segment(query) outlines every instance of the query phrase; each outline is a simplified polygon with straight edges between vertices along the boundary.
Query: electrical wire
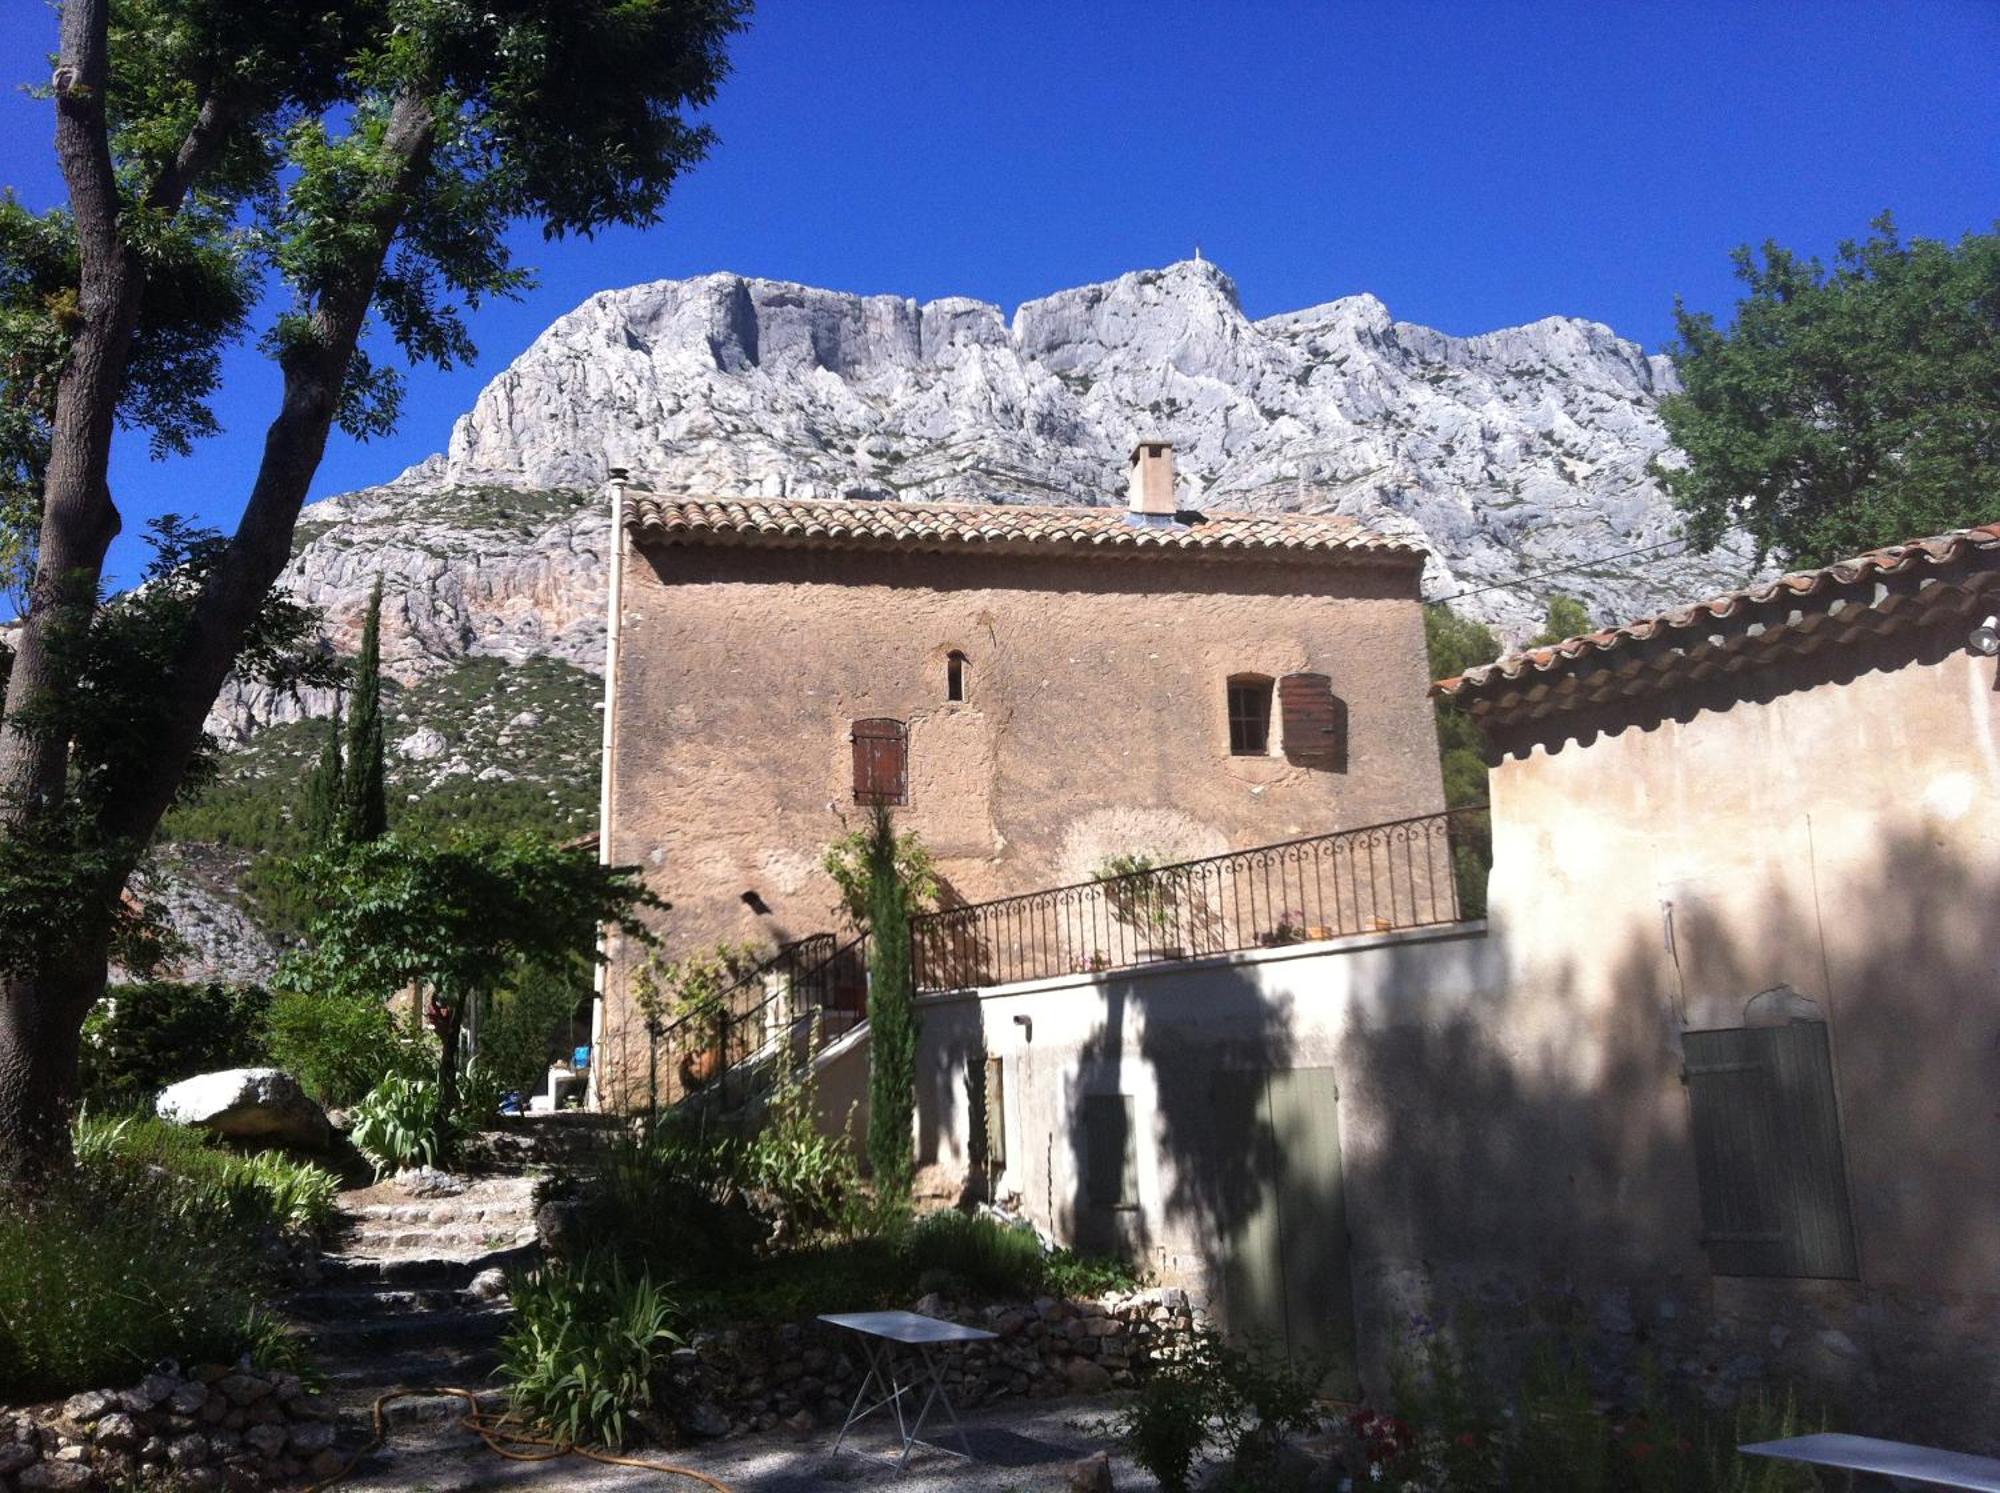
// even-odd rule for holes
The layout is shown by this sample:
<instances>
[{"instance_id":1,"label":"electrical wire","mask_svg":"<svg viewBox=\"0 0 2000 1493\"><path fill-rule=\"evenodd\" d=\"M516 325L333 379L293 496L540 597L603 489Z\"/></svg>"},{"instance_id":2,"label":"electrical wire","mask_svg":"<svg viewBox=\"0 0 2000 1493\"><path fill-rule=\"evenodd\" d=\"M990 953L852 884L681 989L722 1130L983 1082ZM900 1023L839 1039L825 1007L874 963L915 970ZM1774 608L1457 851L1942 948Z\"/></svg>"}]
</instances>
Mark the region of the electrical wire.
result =
<instances>
[{"instance_id":1,"label":"electrical wire","mask_svg":"<svg viewBox=\"0 0 2000 1493\"><path fill-rule=\"evenodd\" d=\"M1686 545L1692 541L1683 537L1581 560L1568 565L1519 576L1509 580L1466 589L1444 596L1423 598L1424 604L1440 604L1496 590L1516 588L1534 581L1590 568L1610 561L1637 555L1648 554L1672 547Z\"/></svg>"}]
</instances>

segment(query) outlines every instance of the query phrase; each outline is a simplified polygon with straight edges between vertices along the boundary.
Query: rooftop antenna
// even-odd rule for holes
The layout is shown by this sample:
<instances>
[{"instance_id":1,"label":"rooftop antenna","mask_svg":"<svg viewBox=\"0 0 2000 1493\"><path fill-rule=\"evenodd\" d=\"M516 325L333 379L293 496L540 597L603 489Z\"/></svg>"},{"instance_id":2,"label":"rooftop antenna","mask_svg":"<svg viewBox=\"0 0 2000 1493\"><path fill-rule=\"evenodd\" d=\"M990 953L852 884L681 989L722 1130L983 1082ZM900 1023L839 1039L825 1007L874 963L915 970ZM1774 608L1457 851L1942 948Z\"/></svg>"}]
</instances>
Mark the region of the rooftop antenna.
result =
<instances>
[{"instance_id":1,"label":"rooftop antenna","mask_svg":"<svg viewBox=\"0 0 2000 1493\"><path fill-rule=\"evenodd\" d=\"M1194 247L1194 261L1198 263L1203 262L1203 255L1201 246L1198 241Z\"/></svg>"}]
</instances>

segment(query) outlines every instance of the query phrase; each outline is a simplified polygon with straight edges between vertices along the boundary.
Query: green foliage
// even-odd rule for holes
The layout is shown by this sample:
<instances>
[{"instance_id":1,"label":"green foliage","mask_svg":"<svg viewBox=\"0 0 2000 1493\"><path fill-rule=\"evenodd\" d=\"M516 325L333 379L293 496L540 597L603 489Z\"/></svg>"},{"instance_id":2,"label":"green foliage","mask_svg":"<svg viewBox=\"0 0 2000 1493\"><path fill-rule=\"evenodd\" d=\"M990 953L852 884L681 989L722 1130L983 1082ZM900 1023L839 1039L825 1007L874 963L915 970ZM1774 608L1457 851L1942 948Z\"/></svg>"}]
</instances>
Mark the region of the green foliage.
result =
<instances>
[{"instance_id":1,"label":"green foliage","mask_svg":"<svg viewBox=\"0 0 2000 1493\"><path fill-rule=\"evenodd\" d=\"M310 948L288 957L281 967L280 987L381 999L413 985L437 1000L453 1002L497 989L526 965L562 965L579 957L594 958L599 923L609 923L637 940L651 940L633 910L660 905L632 868L603 867L590 855L521 836L463 835L438 845L392 833L372 841L310 853L299 861L299 876L319 909L309 928Z\"/></svg>"},{"instance_id":2,"label":"green foliage","mask_svg":"<svg viewBox=\"0 0 2000 1493\"><path fill-rule=\"evenodd\" d=\"M969 1294L998 1299L1027 1299L1043 1293L1047 1280L1047 1263L1037 1234L1028 1226L1006 1224L988 1217L946 1210L926 1215L911 1226L903 1245L911 1269L934 1289L947 1289L951 1295Z\"/></svg>"},{"instance_id":3,"label":"green foliage","mask_svg":"<svg viewBox=\"0 0 2000 1493\"><path fill-rule=\"evenodd\" d=\"M502 1342L498 1374L508 1385L514 1409L562 1444L623 1447L631 1430L654 1408L655 1382L680 1338L669 1329L674 1307L665 1293L646 1273L629 1273L617 1258L592 1255L566 1265L553 1265L514 1278L509 1287L516 1320Z\"/></svg>"},{"instance_id":4,"label":"green foliage","mask_svg":"<svg viewBox=\"0 0 2000 1493\"><path fill-rule=\"evenodd\" d=\"M0 970L42 969L91 944L108 926L118 962L142 973L157 964L163 949L157 909L120 910L119 893L140 847L115 827L128 807L121 795L149 769L167 732L170 698L159 682L171 673L191 633L197 601L222 561L226 546L219 535L166 515L149 524L152 553L141 588L86 610L74 626L51 624L46 641L65 680L63 691L20 703L8 718L7 728L33 738L65 740L71 748L71 794L62 806L0 837ZM246 635L238 666L243 675L280 689L328 682L332 667L310 648L317 616L281 595L267 597ZM204 735L180 789L192 792L213 770L216 742Z\"/></svg>"},{"instance_id":5,"label":"green foliage","mask_svg":"<svg viewBox=\"0 0 2000 1493\"><path fill-rule=\"evenodd\" d=\"M1484 742L1473 720L1455 701L1440 697L1435 700L1435 720L1446 806L1455 810L1484 803L1488 792ZM1446 605L1434 603L1424 606L1424 618L1428 665L1433 679L1452 678L1497 659L1501 651L1497 638L1481 624L1453 613ZM1453 847L1454 873L1462 916L1472 918L1485 916L1487 873L1490 863L1490 822L1483 812L1458 816Z\"/></svg>"},{"instance_id":6,"label":"green foliage","mask_svg":"<svg viewBox=\"0 0 2000 1493\"><path fill-rule=\"evenodd\" d=\"M266 1230L292 1235L315 1236L332 1222L337 1207L338 1179L324 1168L273 1152L244 1155L218 1145L197 1130L148 1115L133 1114L114 1118L85 1115L75 1125L75 1149L79 1166L97 1175L119 1174L173 1179L176 1185L159 1195L186 1219L219 1230L250 1235Z\"/></svg>"},{"instance_id":7,"label":"green foliage","mask_svg":"<svg viewBox=\"0 0 2000 1493\"><path fill-rule=\"evenodd\" d=\"M447 1160L454 1135L452 1121L442 1089L432 1080L391 1075L382 1079L362 1100L356 1109L349 1139L375 1167L378 1177L416 1167L439 1167Z\"/></svg>"},{"instance_id":8,"label":"green foliage","mask_svg":"<svg viewBox=\"0 0 2000 1493\"><path fill-rule=\"evenodd\" d=\"M1191 884L1187 873L1156 853L1144 852L1109 856L1092 871L1092 880L1104 884L1106 900L1116 917L1129 926L1147 930L1157 938L1171 934L1180 926L1182 905Z\"/></svg>"},{"instance_id":9,"label":"green foliage","mask_svg":"<svg viewBox=\"0 0 2000 1493\"><path fill-rule=\"evenodd\" d=\"M1710 549L1735 525L1748 531L1759 553L1800 567L1823 564L1876 547L1995 519L2000 485L2000 232L1965 235L1956 245L1929 239L1900 240L1890 215L1882 215L1865 241L1841 243L1831 267L1767 241L1758 256L1746 244L1732 255L1737 277L1748 289L1726 331L1711 316L1676 305L1678 340L1670 349L1685 390L1662 401L1660 415L1687 464L1661 467L1660 478L1686 517L1687 533Z\"/></svg>"},{"instance_id":10,"label":"green foliage","mask_svg":"<svg viewBox=\"0 0 2000 1493\"><path fill-rule=\"evenodd\" d=\"M870 830L854 830L833 841L822 855L822 868L834 882L849 922L858 929L868 924L873 890ZM894 837L895 876L912 914L934 909L941 899L943 886L931 854L915 830Z\"/></svg>"},{"instance_id":11,"label":"green foliage","mask_svg":"<svg viewBox=\"0 0 2000 1493\"><path fill-rule=\"evenodd\" d=\"M1536 1343L1517 1388L1504 1394L1484 1376L1475 1345L1455 1346L1441 1334L1399 1349L1392 1362L1391 1387L1397 1414L1362 1409L1350 1417L1354 1482L1398 1493L1744 1493L1808 1493L1820 1485L1811 1468L1738 1454L1739 1445L1822 1430L1824 1420L1804 1415L1792 1397L1749 1393L1729 1412L1666 1396L1650 1371L1644 1398L1636 1405L1616 1405L1593 1393L1583 1343Z\"/></svg>"},{"instance_id":12,"label":"green foliage","mask_svg":"<svg viewBox=\"0 0 2000 1493\"><path fill-rule=\"evenodd\" d=\"M865 860L869 888L870 972L867 1006L870 1028L870 1103L867 1151L878 1191L907 1198L914 1178L914 1136L916 1069L919 1027L915 1004L910 918L913 910L911 894L901 879L897 854L898 842L887 806L874 807Z\"/></svg>"},{"instance_id":13,"label":"green foliage","mask_svg":"<svg viewBox=\"0 0 2000 1493\"><path fill-rule=\"evenodd\" d=\"M863 1188L851 1136L823 1134L819 1127L820 1105L816 1073L810 1062L799 1064L793 1043L780 1043L777 1080L760 1126L743 1150L741 1174L748 1184L765 1192L776 1205L780 1229L794 1240L830 1228L848 1216Z\"/></svg>"},{"instance_id":14,"label":"green foliage","mask_svg":"<svg viewBox=\"0 0 2000 1493\"><path fill-rule=\"evenodd\" d=\"M322 752L308 782L300 827L307 842L318 847L330 843L340 832L342 807L346 797L340 696L336 693L333 708L326 724Z\"/></svg>"},{"instance_id":15,"label":"green foliage","mask_svg":"<svg viewBox=\"0 0 2000 1493\"><path fill-rule=\"evenodd\" d=\"M271 999L263 1042L272 1062L295 1077L310 1095L329 1107L347 1108L357 1103L387 1076L421 1077L433 1063L417 1035L402 1029L385 1001L368 995L336 994L323 995L302 991L280 991Z\"/></svg>"},{"instance_id":16,"label":"green foliage","mask_svg":"<svg viewBox=\"0 0 2000 1493\"><path fill-rule=\"evenodd\" d=\"M1201 1329L1181 1358L1156 1365L1118 1425L1131 1456L1170 1493L1189 1493L1196 1465L1211 1453L1226 1461L1217 1486L1240 1493L1272 1487L1284 1440L1319 1424L1315 1400L1316 1372L1294 1366L1281 1357L1233 1346L1208 1329Z\"/></svg>"},{"instance_id":17,"label":"green foliage","mask_svg":"<svg viewBox=\"0 0 2000 1493\"><path fill-rule=\"evenodd\" d=\"M189 1209L181 1181L132 1168L93 1166L59 1183L36 1201L0 1210L0 1403L29 1403L86 1389L129 1383L162 1359L231 1362L250 1345L256 1267L239 1238L201 1211Z\"/></svg>"},{"instance_id":18,"label":"green foliage","mask_svg":"<svg viewBox=\"0 0 2000 1493\"><path fill-rule=\"evenodd\" d=\"M344 763L339 781L336 821L340 837L352 844L376 840L389 830L385 785L385 749L381 699L380 636L383 583L378 576L370 594L355 677Z\"/></svg>"},{"instance_id":19,"label":"green foliage","mask_svg":"<svg viewBox=\"0 0 2000 1493\"><path fill-rule=\"evenodd\" d=\"M1543 628L1523 645L1527 648L1548 647L1596 630L1596 626L1583 602L1577 598L1561 593L1554 593L1548 598L1547 611Z\"/></svg>"},{"instance_id":20,"label":"green foliage","mask_svg":"<svg viewBox=\"0 0 2000 1493\"><path fill-rule=\"evenodd\" d=\"M551 1040L572 1019L580 1002L590 994L587 960L577 960L562 968L521 970L495 993L481 1023L475 1067L497 1094L538 1092L543 1086L551 1056Z\"/></svg>"},{"instance_id":21,"label":"green foliage","mask_svg":"<svg viewBox=\"0 0 2000 1493\"><path fill-rule=\"evenodd\" d=\"M264 1055L263 1023L271 999L262 988L212 982L192 984L162 981L113 987L85 1019L80 1066L80 1092L86 1102L102 1110L148 1104L166 1086L196 1074L256 1064Z\"/></svg>"},{"instance_id":22,"label":"green foliage","mask_svg":"<svg viewBox=\"0 0 2000 1493\"><path fill-rule=\"evenodd\" d=\"M675 1024L682 1030L684 1050L724 1046L726 1025L731 1013L727 996L762 962L763 953L755 944L722 942L674 961L651 957L640 968L634 978L634 999L650 1025Z\"/></svg>"}]
</instances>

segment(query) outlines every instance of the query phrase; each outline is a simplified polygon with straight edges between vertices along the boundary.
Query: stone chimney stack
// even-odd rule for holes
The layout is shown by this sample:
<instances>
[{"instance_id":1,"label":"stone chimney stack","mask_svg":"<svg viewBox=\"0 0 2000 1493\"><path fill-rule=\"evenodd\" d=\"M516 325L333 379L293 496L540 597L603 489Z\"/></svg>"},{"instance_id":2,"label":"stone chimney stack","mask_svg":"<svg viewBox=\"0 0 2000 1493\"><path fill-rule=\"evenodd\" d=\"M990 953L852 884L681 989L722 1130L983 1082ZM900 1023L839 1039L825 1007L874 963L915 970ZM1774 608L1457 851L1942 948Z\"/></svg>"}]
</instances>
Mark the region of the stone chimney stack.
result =
<instances>
[{"instance_id":1,"label":"stone chimney stack","mask_svg":"<svg viewBox=\"0 0 2000 1493\"><path fill-rule=\"evenodd\" d=\"M1173 449L1171 443L1155 440L1142 440L1134 449L1130 459L1128 509L1129 513L1171 519L1177 511Z\"/></svg>"}]
</instances>

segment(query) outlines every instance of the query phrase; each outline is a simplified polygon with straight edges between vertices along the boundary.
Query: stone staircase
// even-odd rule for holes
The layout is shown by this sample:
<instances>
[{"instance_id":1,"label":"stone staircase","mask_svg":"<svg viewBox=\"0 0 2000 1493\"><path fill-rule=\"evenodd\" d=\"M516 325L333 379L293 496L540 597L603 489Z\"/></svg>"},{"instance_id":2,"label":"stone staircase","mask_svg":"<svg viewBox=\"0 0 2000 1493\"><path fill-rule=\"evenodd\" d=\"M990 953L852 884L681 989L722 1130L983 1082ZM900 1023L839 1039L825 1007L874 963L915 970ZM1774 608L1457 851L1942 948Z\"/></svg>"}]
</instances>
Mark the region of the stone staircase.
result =
<instances>
[{"instance_id":1,"label":"stone staircase","mask_svg":"<svg viewBox=\"0 0 2000 1493\"><path fill-rule=\"evenodd\" d=\"M340 1235L321 1263L320 1280L289 1299L288 1311L310 1338L336 1404L366 1421L377 1396L394 1388L426 1389L446 1385L491 1392L499 1342L513 1314L502 1293L500 1271L533 1262L536 1255L533 1210L534 1175L503 1175L433 1182L431 1195L411 1196L392 1181L353 1196ZM457 1417L465 1406L455 1396L425 1395L390 1407L391 1424Z\"/></svg>"}]
</instances>

